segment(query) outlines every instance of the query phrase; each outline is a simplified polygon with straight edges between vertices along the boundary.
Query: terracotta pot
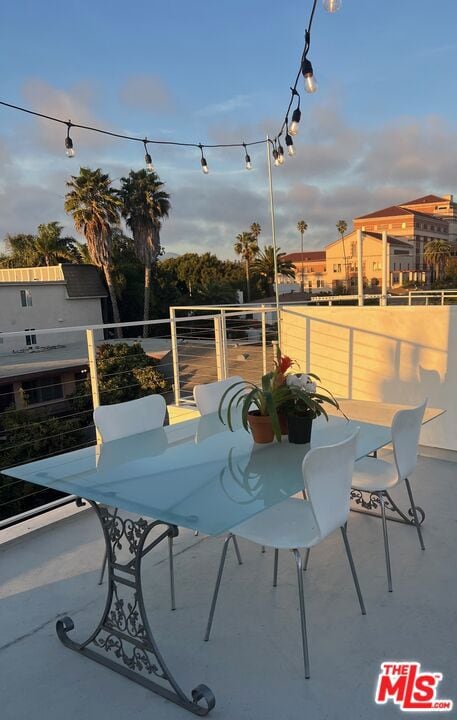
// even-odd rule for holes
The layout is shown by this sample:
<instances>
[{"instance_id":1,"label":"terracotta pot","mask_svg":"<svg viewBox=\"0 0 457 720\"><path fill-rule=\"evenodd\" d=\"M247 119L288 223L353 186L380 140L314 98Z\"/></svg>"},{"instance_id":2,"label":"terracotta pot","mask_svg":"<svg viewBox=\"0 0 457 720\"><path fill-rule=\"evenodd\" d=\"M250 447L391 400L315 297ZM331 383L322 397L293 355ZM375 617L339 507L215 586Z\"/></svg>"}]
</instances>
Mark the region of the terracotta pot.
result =
<instances>
[{"instance_id":1,"label":"terracotta pot","mask_svg":"<svg viewBox=\"0 0 457 720\"><path fill-rule=\"evenodd\" d=\"M305 444L310 442L311 438L313 417L302 416L291 414L287 415L288 427L288 438L290 443L299 444Z\"/></svg>"},{"instance_id":2,"label":"terracotta pot","mask_svg":"<svg viewBox=\"0 0 457 720\"><path fill-rule=\"evenodd\" d=\"M274 438L274 432L270 416L264 416L254 413L248 413L248 422L253 436L254 442L263 444L272 442Z\"/></svg>"}]
</instances>

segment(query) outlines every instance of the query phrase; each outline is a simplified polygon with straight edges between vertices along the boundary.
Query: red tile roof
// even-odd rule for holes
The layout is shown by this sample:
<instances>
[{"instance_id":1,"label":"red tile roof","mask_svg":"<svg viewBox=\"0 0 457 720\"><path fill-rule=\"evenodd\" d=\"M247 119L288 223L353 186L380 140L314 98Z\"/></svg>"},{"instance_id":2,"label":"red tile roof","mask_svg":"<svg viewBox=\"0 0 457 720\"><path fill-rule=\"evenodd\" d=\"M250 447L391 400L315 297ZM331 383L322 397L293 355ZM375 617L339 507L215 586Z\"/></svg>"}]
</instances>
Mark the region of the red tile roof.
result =
<instances>
[{"instance_id":1,"label":"red tile roof","mask_svg":"<svg viewBox=\"0 0 457 720\"><path fill-rule=\"evenodd\" d=\"M355 218L356 220L383 217L402 215L408 215L413 214L413 211L404 208L399 206L392 206Z\"/></svg>"},{"instance_id":2,"label":"red tile roof","mask_svg":"<svg viewBox=\"0 0 457 720\"><path fill-rule=\"evenodd\" d=\"M321 251L312 251L304 250L303 254L300 252L290 253L286 255L281 258L283 260L293 262L321 262L326 260L326 254L325 250Z\"/></svg>"},{"instance_id":3,"label":"red tile roof","mask_svg":"<svg viewBox=\"0 0 457 720\"><path fill-rule=\"evenodd\" d=\"M427 195L408 202L402 203L402 206L409 205L425 204L435 202L447 202L447 199L433 194Z\"/></svg>"}]
</instances>

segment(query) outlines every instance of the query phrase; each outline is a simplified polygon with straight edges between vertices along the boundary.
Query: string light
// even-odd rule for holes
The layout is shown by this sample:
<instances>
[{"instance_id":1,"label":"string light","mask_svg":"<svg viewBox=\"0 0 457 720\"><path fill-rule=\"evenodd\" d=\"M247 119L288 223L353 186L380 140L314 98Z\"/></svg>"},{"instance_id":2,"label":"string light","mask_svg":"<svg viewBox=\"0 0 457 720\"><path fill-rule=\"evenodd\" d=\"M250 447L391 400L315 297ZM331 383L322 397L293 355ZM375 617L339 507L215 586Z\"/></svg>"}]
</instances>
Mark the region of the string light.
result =
<instances>
[{"instance_id":1,"label":"string light","mask_svg":"<svg viewBox=\"0 0 457 720\"><path fill-rule=\"evenodd\" d=\"M304 83L305 91L311 94L317 92L317 84L314 77L313 72L313 68L311 62L306 58L304 58L302 64L301 72L302 72L304 79Z\"/></svg>"},{"instance_id":2,"label":"string light","mask_svg":"<svg viewBox=\"0 0 457 720\"><path fill-rule=\"evenodd\" d=\"M147 145L148 141L146 137L143 142L145 151L145 156L144 156L146 167L146 171L150 174L154 172L154 167L152 161L151 155L149 154Z\"/></svg>"},{"instance_id":3,"label":"string light","mask_svg":"<svg viewBox=\"0 0 457 720\"><path fill-rule=\"evenodd\" d=\"M340 10L340 9L342 5L342 0L323 0L323 6L326 11L330 13L334 13Z\"/></svg>"},{"instance_id":4,"label":"string light","mask_svg":"<svg viewBox=\"0 0 457 720\"><path fill-rule=\"evenodd\" d=\"M290 134L290 130L288 131L285 137L285 142L287 147L288 155L292 158L295 154L295 150L293 142L293 140Z\"/></svg>"},{"instance_id":5,"label":"string light","mask_svg":"<svg viewBox=\"0 0 457 720\"><path fill-rule=\"evenodd\" d=\"M72 125L71 121L68 121L67 126L67 135L65 139L65 143L66 153L67 157L71 158L75 156L75 150L74 150L72 138L70 136L70 129Z\"/></svg>"},{"instance_id":6,"label":"string light","mask_svg":"<svg viewBox=\"0 0 457 720\"><path fill-rule=\"evenodd\" d=\"M247 170L251 170L252 168L251 158L250 157L247 151L246 145L244 142L243 145L245 152L245 169Z\"/></svg>"},{"instance_id":7,"label":"string light","mask_svg":"<svg viewBox=\"0 0 457 720\"><path fill-rule=\"evenodd\" d=\"M198 144L201 152L201 161L202 171L204 174L208 174L209 170L206 159L204 156L203 152L203 148L202 144Z\"/></svg>"},{"instance_id":8,"label":"string light","mask_svg":"<svg viewBox=\"0 0 457 720\"><path fill-rule=\"evenodd\" d=\"M307 27L305 31L305 41L298 72L291 90L291 96L282 126L277 134L274 141L262 139L246 143L227 143L203 145L195 142L180 142L168 140L151 140L123 134L91 126L79 124L22 107L0 100L0 105L9 108L67 126L67 135L65 141L66 153L68 157L74 157L75 153L70 133L72 127L117 138L144 143L146 168L149 173L154 171L151 157L148 151L148 144L199 148L201 152L201 165L203 173L208 174L209 170L206 159L203 154L203 147L220 148L243 147L245 152L245 166L247 170L252 169L251 159L246 147L269 143L273 144L273 152L274 164L277 166L284 163L284 150L278 141L286 130L285 139L288 155L293 156L295 152L292 137L298 133L298 127L301 118L300 101L300 95L297 90L297 85L302 74L305 82L305 90L310 93L314 93L317 89L312 66L307 57L310 48L311 30L318 0L313 0ZM323 0L323 6L329 13L335 13L342 6L342 0ZM292 113L292 122L288 125L288 117L296 96L299 102Z\"/></svg>"}]
</instances>

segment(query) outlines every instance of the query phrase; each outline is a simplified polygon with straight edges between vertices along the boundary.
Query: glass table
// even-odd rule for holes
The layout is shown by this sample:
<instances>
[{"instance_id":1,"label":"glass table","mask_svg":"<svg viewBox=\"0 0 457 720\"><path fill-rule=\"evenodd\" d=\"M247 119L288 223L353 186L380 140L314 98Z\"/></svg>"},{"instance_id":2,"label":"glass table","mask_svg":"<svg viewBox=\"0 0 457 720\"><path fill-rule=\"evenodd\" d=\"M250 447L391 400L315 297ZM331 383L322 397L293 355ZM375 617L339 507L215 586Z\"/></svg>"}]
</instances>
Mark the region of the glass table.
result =
<instances>
[{"instance_id":1,"label":"glass table","mask_svg":"<svg viewBox=\"0 0 457 720\"><path fill-rule=\"evenodd\" d=\"M108 667L198 715L206 715L215 705L214 694L205 684L196 686L189 697L177 683L158 647L145 608L141 579L142 558L160 543L178 535L178 526L194 529L209 535L218 535L303 489L302 460L311 445L291 445L284 437L283 442L257 446L237 420L232 433L214 413L204 417L4 470L7 475L75 495L88 501L98 516L103 531L108 562L107 597L102 617L94 631L84 642L76 642L69 635L74 628L73 620L67 616L57 622L57 634L65 646ZM374 422L379 413L367 419L346 420L340 416L330 416L328 424L322 417L314 421L311 448L343 441L358 425L357 459L373 453L391 441L390 421ZM350 416L357 417L356 407L343 406ZM149 538L154 528L154 539Z\"/></svg>"}]
</instances>

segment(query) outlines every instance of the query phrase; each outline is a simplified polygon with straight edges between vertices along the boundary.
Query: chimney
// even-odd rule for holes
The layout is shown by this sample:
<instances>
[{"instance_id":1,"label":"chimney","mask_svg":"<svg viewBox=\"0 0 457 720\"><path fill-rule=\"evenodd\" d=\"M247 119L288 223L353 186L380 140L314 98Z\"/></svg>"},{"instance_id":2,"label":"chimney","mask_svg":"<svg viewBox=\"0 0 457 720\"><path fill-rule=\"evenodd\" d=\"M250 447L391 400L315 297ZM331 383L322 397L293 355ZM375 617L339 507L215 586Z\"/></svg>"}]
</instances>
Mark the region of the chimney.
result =
<instances>
[{"instance_id":1,"label":"chimney","mask_svg":"<svg viewBox=\"0 0 457 720\"><path fill-rule=\"evenodd\" d=\"M453 195L451 194L447 194L443 196L444 199L450 201L448 202L453 203Z\"/></svg>"}]
</instances>

